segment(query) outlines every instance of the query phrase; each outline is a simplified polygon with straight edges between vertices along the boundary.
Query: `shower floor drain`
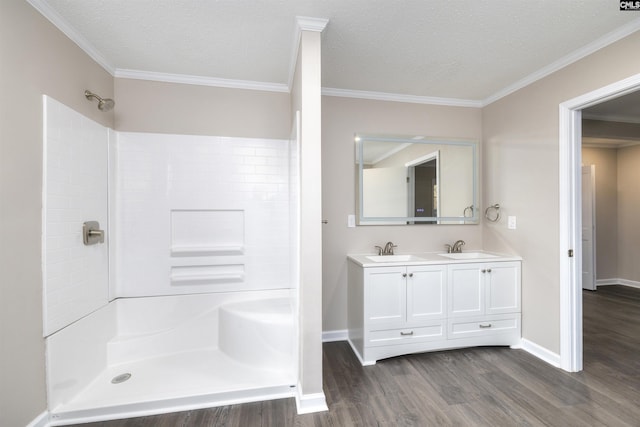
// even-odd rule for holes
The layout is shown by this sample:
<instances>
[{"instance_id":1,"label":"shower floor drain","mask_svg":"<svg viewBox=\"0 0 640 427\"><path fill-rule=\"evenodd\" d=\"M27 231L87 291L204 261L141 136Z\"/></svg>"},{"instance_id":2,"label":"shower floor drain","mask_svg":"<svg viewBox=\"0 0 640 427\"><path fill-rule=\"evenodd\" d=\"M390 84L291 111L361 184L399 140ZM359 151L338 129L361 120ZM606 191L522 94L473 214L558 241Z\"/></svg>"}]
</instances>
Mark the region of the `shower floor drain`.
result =
<instances>
[{"instance_id":1,"label":"shower floor drain","mask_svg":"<svg viewBox=\"0 0 640 427\"><path fill-rule=\"evenodd\" d=\"M129 373L124 373L114 377L111 381L112 384L119 384L124 382L131 378L131 374Z\"/></svg>"}]
</instances>

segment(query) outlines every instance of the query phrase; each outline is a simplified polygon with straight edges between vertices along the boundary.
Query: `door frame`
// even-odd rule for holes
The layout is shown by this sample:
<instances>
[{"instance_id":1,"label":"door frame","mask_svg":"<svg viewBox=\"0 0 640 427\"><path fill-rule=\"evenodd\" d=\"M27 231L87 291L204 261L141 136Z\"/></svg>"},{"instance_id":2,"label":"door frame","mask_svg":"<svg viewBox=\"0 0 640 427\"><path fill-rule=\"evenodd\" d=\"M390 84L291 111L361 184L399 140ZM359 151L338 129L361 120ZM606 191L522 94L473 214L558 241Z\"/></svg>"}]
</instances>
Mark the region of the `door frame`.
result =
<instances>
[{"instance_id":1,"label":"door frame","mask_svg":"<svg viewBox=\"0 0 640 427\"><path fill-rule=\"evenodd\" d=\"M582 286L581 269L582 265L581 228L581 154L582 138L581 121L582 117L581 110L617 97L640 90L640 73L628 78L600 88L559 104L559 206L560 304L560 368L570 372L581 371L583 367L582 318ZM573 257L568 254L573 251Z\"/></svg>"},{"instance_id":2,"label":"door frame","mask_svg":"<svg viewBox=\"0 0 640 427\"><path fill-rule=\"evenodd\" d=\"M409 216L415 216L415 167L435 159L436 165L436 207L437 217L441 216L440 203L440 150L435 151L405 163L405 167L407 170L407 176L409 184L408 210ZM440 223L439 219L436 223Z\"/></svg>"},{"instance_id":3,"label":"door frame","mask_svg":"<svg viewBox=\"0 0 640 427\"><path fill-rule=\"evenodd\" d=\"M591 245L592 247L590 260L591 266L593 288L584 288L584 281L582 284L583 289L586 289L595 291L597 286L596 284L597 270L596 262L597 258L597 248L596 229L597 231L596 216L596 167L593 163L589 165L582 165L581 170L582 176L581 183L585 182L584 176L587 169L587 173L589 182L591 206L590 205L591 215L591 220L592 226L590 232ZM582 212L581 218L584 217L584 210L585 204L583 199L581 204ZM584 242L584 224L582 224L582 242ZM584 245L582 245L583 254L582 261L585 260L584 253ZM584 262L583 261L582 275L584 279ZM584 186L581 190L581 195L584 195Z\"/></svg>"}]
</instances>

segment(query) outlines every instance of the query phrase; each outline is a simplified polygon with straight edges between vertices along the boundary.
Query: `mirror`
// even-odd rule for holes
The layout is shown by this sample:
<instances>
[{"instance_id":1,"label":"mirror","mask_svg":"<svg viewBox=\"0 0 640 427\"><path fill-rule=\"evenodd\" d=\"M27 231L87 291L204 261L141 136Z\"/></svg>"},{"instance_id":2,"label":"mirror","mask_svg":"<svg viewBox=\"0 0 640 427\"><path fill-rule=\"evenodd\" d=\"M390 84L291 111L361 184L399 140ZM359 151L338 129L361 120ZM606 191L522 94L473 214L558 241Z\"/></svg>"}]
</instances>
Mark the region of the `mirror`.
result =
<instances>
[{"instance_id":1,"label":"mirror","mask_svg":"<svg viewBox=\"0 0 640 427\"><path fill-rule=\"evenodd\" d=\"M477 145L475 141L452 140L439 140L422 137L409 137L356 135L356 161L358 165L358 199L357 206L359 225L420 224L478 224L477 181Z\"/></svg>"}]
</instances>

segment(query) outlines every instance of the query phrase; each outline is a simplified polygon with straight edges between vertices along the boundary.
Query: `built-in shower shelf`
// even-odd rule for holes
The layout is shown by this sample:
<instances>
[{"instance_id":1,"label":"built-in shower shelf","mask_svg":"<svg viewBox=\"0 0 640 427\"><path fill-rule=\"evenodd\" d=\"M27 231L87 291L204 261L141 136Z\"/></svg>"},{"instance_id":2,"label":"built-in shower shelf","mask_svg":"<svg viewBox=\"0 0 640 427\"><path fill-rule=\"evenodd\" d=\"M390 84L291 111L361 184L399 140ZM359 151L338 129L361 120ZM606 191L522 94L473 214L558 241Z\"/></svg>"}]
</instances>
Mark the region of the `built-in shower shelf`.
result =
<instances>
[{"instance_id":1,"label":"built-in shower shelf","mask_svg":"<svg viewBox=\"0 0 640 427\"><path fill-rule=\"evenodd\" d=\"M244 246L173 246L171 249L171 256L175 257L202 256L215 256L238 255L242 255L244 252Z\"/></svg>"},{"instance_id":2,"label":"built-in shower shelf","mask_svg":"<svg viewBox=\"0 0 640 427\"><path fill-rule=\"evenodd\" d=\"M209 275L207 274L197 275L185 275L171 276L170 280L172 284L186 284L209 283L232 282L240 282L244 281L244 274L215 274Z\"/></svg>"},{"instance_id":3,"label":"built-in shower shelf","mask_svg":"<svg viewBox=\"0 0 640 427\"><path fill-rule=\"evenodd\" d=\"M169 278L171 284L180 285L192 284L197 285L220 284L226 283L243 282L245 277L245 270L243 264L227 264L225 265L203 265L181 266L172 266Z\"/></svg>"}]
</instances>

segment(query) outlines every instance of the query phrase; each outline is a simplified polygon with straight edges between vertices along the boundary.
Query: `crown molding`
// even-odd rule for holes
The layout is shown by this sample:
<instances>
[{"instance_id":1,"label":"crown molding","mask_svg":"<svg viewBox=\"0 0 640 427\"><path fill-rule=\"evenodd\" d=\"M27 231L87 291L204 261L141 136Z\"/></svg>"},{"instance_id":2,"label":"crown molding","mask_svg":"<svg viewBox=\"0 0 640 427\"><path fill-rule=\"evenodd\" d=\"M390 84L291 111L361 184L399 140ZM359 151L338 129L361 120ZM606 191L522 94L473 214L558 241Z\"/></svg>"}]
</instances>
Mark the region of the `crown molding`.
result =
<instances>
[{"instance_id":1,"label":"crown molding","mask_svg":"<svg viewBox=\"0 0 640 427\"><path fill-rule=\"evenodd\" d=\"M292 55L290 59L289 72L287 84L289 91L292 87L295 74L297 59L299 51L302 31L307 31L322 32L326 27L329 21L328 19L297 16L293 39L294 43L292 51Z\"/></svg>"},{"instance_id":2,"label":"crown molding","mask_svg":"<svg viewBox=\"0 0 640 427\"><path fill-rule=\"evenodd\" d=\"M289 92L289 88L286 84L263 82L216 78L200 76L153 72L137 70L123 69L116 69L114 76L117 78L121 78L184 84L239 89L274 92Z\"/></svg>"},{"instance_id":3,"label":"crown molding","mask_svg":"<svg viewBox=\"0 0 640 427\"><path fill-rule=\"evenodd\" d=\"M482 101L451 98L445 98L421 96L379 92L341 89L322 87L322 96L328 96L375 100L432 105L463 107L479 108L482 107Z\"/></svg>"},{"instance_id":4,"label":"crown molding","mask_svg":"<svg viewBox=\"0 0 640 427\"><path fill-rule=\"evenodd\" d=\"M293 79L296 73L296 64L298 61L298 53L300 50L300 41L303 31L308 31L323 32L329 22L329 19L319 18L311 18L307 16L296 16L296 25L293 36L293 49L291 49L291 58L289 61L289 79L286 81L290 91L293 86Z\"/></svg>"},{"instance_id":5,"label":"crown molding","mask_svg":"<svg viewBox=\"0 0 640 427\"><path fill-rule=\"evenodd\" d=\"M56 11L44 0L25 0L34 8L77 45L91 58L113 77L219 87L276 92L289 92L292 87L302 31L322 32L328 24L329 19L305 17L296 17L296 24L294 34L294 43L290 64L288 82L284 84L227 79L123 69L117 69L84 37L79 33ZM442 98L379 92L326 88L322 88L322 95L330 96L423 104L480 108L488 105L517 91L627 36L640 30L640 17L591 43L508 86L481 101L450 98Z\"/></svg>"},{"instance_id":6,"label":"crown molding","mask_svg":"<svg viewBox=\"0 0 640 427\"><path fill-rule=\"evenodd\" d=\"M115 67L105 59L99 51L85 38L79 33L56 11L44 0L27 0L27 2L49 21L59 30L63 33L76 44L90 57L108 73L113 76L115 72Z\"/></svg>"},{"instance_id":7,"label":"crown molding","mask_svg":"<svg viewBox=\"0 0 640 427\"><path fill-rule=\"evenodd\" d=\"M486 106L555 72L627 36L639 30L640 30L640 17L620 27L597 40L548 65L518 81L504 88L482 101L482 106Z\"/></svg>"},{"instance_id":8,"label":"crown molding","mask_svg":"<svg viewBox=\"0 0 640 427\"><path fill-rule=\"evenodd\" d=\"M310 17L298 16L296 17L297 31L309 31L322 32L326 27L329 21L328 19Z\"/></svg>"}]
</instances>

